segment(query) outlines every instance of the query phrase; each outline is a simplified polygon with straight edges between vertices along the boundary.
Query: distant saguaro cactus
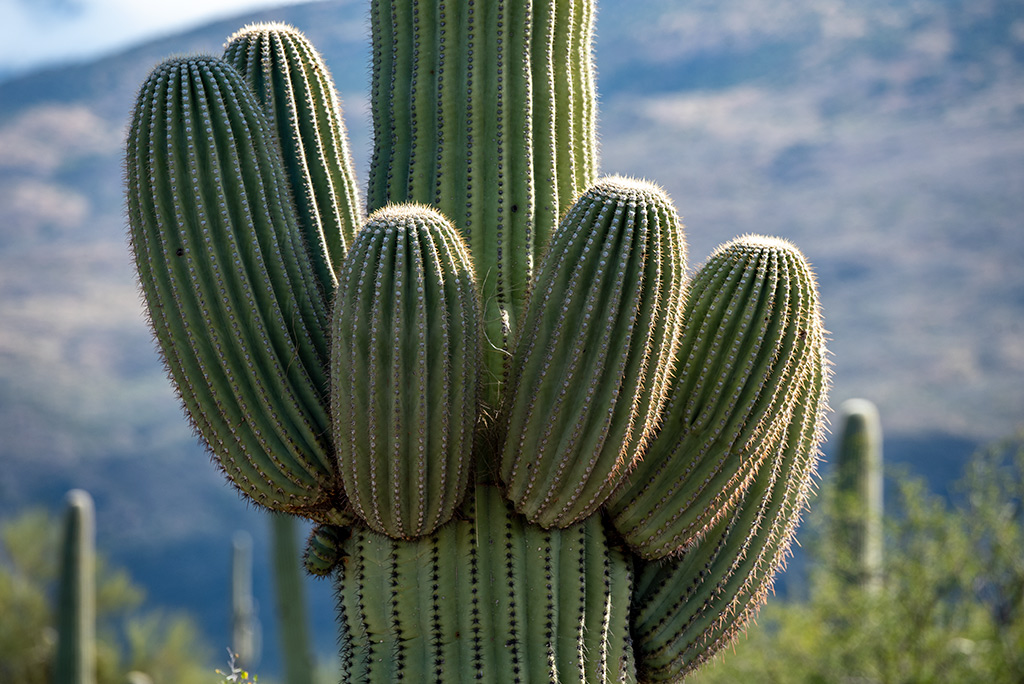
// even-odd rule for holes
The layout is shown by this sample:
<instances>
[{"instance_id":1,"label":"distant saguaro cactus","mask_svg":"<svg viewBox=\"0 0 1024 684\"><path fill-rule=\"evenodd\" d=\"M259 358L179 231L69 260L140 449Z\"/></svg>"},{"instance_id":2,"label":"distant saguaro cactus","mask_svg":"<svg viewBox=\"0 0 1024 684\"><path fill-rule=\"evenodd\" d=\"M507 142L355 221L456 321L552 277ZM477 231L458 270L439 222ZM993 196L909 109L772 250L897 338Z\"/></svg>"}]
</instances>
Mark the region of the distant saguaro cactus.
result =
<instances>
[{"instance_id":1,"label":"distant saguaro cactus","mask_svg":"<svg viewBox=\"0 0 1024 684\"><path fill-rule=\"evenodd\" d=\"M95 684L97 676L95 634L96 624L95 541L95 517L92 497L86 491L77 489L67 493L62 546L56 622L58 638L53 680L55 684Z\"/></svg>"},{"instance_id":2,"label":"distant saguaro cactus","mask_svg":"<svg viewBox=\"0 0 1024 684\"><path fill-rule=\"evenodd\" d=\"M883 571L884 539L883 530L884 504L884 484L882 430L878 409L871 401L864 399L850 399L842 403L839 411L842 422L837 463L835 530L835 541L852 565L845 570L851 574L850 581L873 591L881 586Z\"/></svg>"},{"instance_id":3,"label":"distant saguaro cactus","mask_svg":"<svg viewBox=\"0 0 1024 684\"><path fill-rule=\"evenodd\" d=\"M619 682L677 680L728 644L766 598L805 507L821 441L829 374L815 279L803 254L784 240L747 235L719 248L688 284L683 226L666 192L649 182L598 174L594 73L591 59L594 1L371 0L373 149L365 220L361 219L336 102L323 62L297 30L279 25L251 26L232 37L224 57L177 57L157 66L139 93L128 141L126 170L132 245L152 326L190 419L232 484L261 506L315 521L304 561L309 571L337 578L343 681Z\"/></svg>"},{"instance_id":4,"label":"distant saguaro cactus","mask_svg":"<svg viewBox=\"0 0 1024 684\"><path fill-rule=\"evenodd\" d=\"M235 534L232 541L231 588L231 626L232 630L231 649L240 665L246 668L256 667L259 658L261 634L252 587L252 539L248 533L239 531Z\"/></svg>"},{"instance_id":5,"label":"distant saguaro cactus","mask_svg":"<svg viewBox=\"0 0 1024 684\"><path fill-rule=\"evenodd\" d=\"M282 652L283 668L283 681L287 684L314 684L314 653L309 637L305 599L303 588L300 553L296 537L296 521L292 516L276 513L270 515L271 535L271 551L276 599L277 629Z\"/></svg>"}]
</instances>

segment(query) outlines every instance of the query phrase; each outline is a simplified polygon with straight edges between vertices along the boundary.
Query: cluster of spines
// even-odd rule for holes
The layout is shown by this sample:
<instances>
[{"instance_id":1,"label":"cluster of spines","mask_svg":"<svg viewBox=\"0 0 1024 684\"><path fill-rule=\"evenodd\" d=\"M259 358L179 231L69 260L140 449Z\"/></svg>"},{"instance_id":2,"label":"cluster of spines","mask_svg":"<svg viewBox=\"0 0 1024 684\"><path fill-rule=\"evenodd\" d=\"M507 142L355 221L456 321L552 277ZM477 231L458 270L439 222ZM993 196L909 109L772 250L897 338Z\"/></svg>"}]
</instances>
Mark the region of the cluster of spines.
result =
<instances>
[{"instance_id":1,"label":"cluster of spines","mask_svg":"<svg viewBox=\"0 0 1024 684\"><path fill-rule=\"evenodd\" d=\"M327 406L328 302L319 286L295 218L280 153L264 113L237 70L214 57L172 58L157 67L143 86L136 105L128 140L127 175L131 241L152 324L166 363L193 422L232 482L255 501L269 508L315 516L332 507L336 493Z\"/></svg>"},{"instance_id":2,"label":"cluster of spines","mask_svg":"<svg viewBox=\"0 0 1024 684\"><path fill-rule=\"evenodd\" d=\"M570 525L594 513L631 469L653 431L666 396L680 328L686 251L681 225L669 199L659 188L641 181L612 176L597 183L578 199L552 238L551 250L539 269L510 364L511 372L501 424L506 433L500 473L509 498L528 519L545 527Z\"/></svg>"},{"instance_id":3,"label":"cluster of spines","mask_svg":"<svg viewBox=\"0 0 1024 684\"><path fill-rule=\"evenodd\" d=\"M343 616L343 670L348 681L499 681L513 683L563 681L634 681L627 621L632 580L631 561L606 532L598 516L567 529L547 531L530 524L512 510L496 487L482 485L475 487L458 519L417 541L398 541L357 529L346 545L351 557L340 567L339 584L349 588L339 594L339 614Z\"/></svg>"},{"instance_id":4,"label":"cluster of spines","mask_svg":"<svg viewBox=\"0 0 1024 684\"><path fill-rule=\"evenodd\" d=\"M287 25L270 23L249 26L229 37L223 58L242 73L267 115L279 141L290 186L294 195L297 219L322 289L327 293L333 292L336 284L336 271L362 221L361 206L339 102L331 77L319 54L300 31Z\"/></svg>"},{"instance_id":5,"label":"cluster of spines","mask_svg":"<svg viewBox=\"0 0 1024 684\"><path fill-rule=\"evenodd\" d=\"M371 4L373 75L371 87L375 144L367 202L371 211L391 203L411 201L434 205L457 226L474 256L481 293L487 344L485 348L485 400L497 404L509 339L518 322L532 272L562 211L595 177L597 163L593 80L590 47L594 8L590 2L446 0L402 3L374 0Z\"/></svg>"},{"instance_id":6,"label":"cluster of spines","mask_svg":"<svg viewBox=\"0 0 1024 684\"><path fill-rule=\"evenodd\" d=\"M408 538L426 535L451 518L469 483L477 405L480 355L478 301L470 258L456 230L435 209L414 205L399 205L374 212L358 235L342 266L334 312L331 369L333 429L338 468L351 506L372 529L393 537Z\"/></svg>"},{"instance_id":7,"label":"cluster of spines","mask_svg":"<svg viewBox=\"0 0 1024 684\"><path fill-rule=\"evenodd\" d=\"M747 236L721 246L692 279L684 312L686 326L679 349L678 373L658 432L626 484L614 494L608 505L615 526L642 557L654 559L676 554L699 540L716 522L738 504L745 490L785 438L800 396L803 369L817 363L824 342L813 275L799 250L780 239Z\"/></svg>"}]
</instances>

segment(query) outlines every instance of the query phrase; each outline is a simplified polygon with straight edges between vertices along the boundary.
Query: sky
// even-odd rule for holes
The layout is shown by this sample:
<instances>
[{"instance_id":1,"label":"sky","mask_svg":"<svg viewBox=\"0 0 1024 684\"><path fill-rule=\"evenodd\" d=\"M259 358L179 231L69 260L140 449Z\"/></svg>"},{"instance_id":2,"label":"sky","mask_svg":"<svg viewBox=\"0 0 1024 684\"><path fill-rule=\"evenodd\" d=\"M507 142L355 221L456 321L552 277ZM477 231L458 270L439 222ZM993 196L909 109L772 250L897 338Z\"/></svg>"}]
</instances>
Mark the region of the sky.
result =
<instances>
[{"instance_id":1,"label":"sky","mask_svg":"<svg viewBox=\"0 0 1024 684\"><path fill-rule=\"evenodd\" d=\"M112 53L151 39L249 11L299 2L304 0L0 0L0 78L63 62L86 60Z\"/></svg>"}]
</instances>

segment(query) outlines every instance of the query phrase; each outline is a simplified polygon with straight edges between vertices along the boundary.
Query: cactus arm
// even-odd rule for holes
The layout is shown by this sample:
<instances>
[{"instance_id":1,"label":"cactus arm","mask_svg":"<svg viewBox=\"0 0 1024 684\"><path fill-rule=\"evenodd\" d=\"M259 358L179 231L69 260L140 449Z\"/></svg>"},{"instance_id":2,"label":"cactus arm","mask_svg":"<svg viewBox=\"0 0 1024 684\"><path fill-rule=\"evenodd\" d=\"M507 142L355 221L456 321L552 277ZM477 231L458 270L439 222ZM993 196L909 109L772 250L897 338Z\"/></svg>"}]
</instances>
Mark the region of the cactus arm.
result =
<instances>
[{"instance_id":1,"label":"cactus arm","mask_svg":"<svg viewBox=\"0 0 1024 684\"><path fill-rule=\"evenodd\" d=\"M642 681L675 681L714 656L742 630L770 594L775 574L784 564L798 524L809 497L811 481L819 458L820 433L828 373L823 357L801 379L800 399L781 445L770 457L772 467L759 471L733 516L720 519L701 542L676 560L665 563L642 563L634 603L633 626Z\"/></svg>"},{"instance_id":2,"label":"cactus arm","mask_svg":"<svg viewBox=\"0 0 1024 684\"><path fill-rule=\"evenodd\" d=\"M674 554L700 538L715 521L734 507L767 456L777 448L797 403L801 369L812 361L822 334L813 276L804 258L793 246L779 240L749 236L720 247L694 278L684 315L688 324L680 345L680 372L660 429L637 468L609 502L609 510L617 527L644 558L656 558Z\"/></svg>"},{"instance_id":3,"label":"cactus arm","mask_svg":"<svg viewBox=\"0 0 1024 684\"><path fill-rule=\"evenodd\" d=\"M237 71L215 58L179 58L158 66L142 89L134 115L128 146L128 200L133 246L143 288L162 353L194 423L233 482L258 503L283 510L322 510L331 507L334 489L330 446L326 439L326 306L298 235L277 150L270 145L266 121Z\"/></svg>"},{"instance_id":4,"label":"cactus arm","mask_svg":"<svg viewBox=\"0 0 1024 684\"><path fill-rule=\"evenodd\" d=\"M295 197L297 220L309 252L320 287L326 293L333 293L336 283L335 272L363 220L359 194L339 102L330 74L318 52L298 29L282 24L255 24L229 37L223 58L242 73L267 115L281 145L286 174Z\"/></svg>"},{"instance_id":5,"label":"cactus arm","mask_svg":"<svg viewBox=\"0 0 1024 684\"><path fill-rule=\"evenodd\" d=\"M57 644L53 670L54 684L96 684L96 656L95 633L96 628L95 541L95 513L91 496L83 490L72 490L67 494L56 615Z\"/></svg>"},{"instance_id":6,"label":"cactus arm","mask_svg":"<svg viewBox=\"0 0 1024 684\"><path fill-rule=\"evenodd\" d=\"M454 228L435 209L403 205L374 212L359 235L343 265L333 321L332 406L338 466L348 496L357 512L375 530L396 537L413 537L428 534L452 517L468 486L476 416L479 354L478 302L470 258Z\"/></svg>"},{"instance_id":7,"label":"cactus arm","mask_svg":"<svg viewBox=\"0 0 1024 684\"><path fill-rule=\"evenodd\" d=\"M529 519L545 527L567 526L593 513L627 474L654 430L666 392L681 321L677 311L682 301L685 248L680 221L664 192L649 184L617 177L601 180L579 199L553 237L550 258L543 261L514 351L505 421L507 433L501 473L510 498Z\"/></svg>"}]
</instances>

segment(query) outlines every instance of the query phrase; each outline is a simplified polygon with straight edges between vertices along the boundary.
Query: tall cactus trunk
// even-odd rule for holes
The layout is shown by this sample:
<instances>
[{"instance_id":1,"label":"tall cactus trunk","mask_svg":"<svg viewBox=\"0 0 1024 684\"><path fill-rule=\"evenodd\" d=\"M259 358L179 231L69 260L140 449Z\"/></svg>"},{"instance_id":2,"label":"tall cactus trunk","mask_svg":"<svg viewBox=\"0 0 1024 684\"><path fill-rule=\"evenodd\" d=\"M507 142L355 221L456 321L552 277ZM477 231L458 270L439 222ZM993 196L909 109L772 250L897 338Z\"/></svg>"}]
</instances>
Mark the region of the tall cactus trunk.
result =
<instances>
[{"instance_id":1,"label":"tall cactus trunk","mask_svg":"<svg viewBox=\"0 0 1024 684\"><path fill-rule=\"evenodd\" d=\"M484 308L485 354L485 402L498 405L509 343L519 325L534 267L546 249L551 234L566 208L597 176L596 112L591 47L594 13L593 2L557 0L439 0L432 2L371 0L373 74L371 88L375 146L370 171L368 206L370 211L398 202L415 202L434 206L455 224L473 255Z\"/></svg>"},{"instance_id":2,"label":"tall cactus trunk","mask_svg":"<svg viewBox=\"0 0 1024 684\"><path fill-rule=\"evenodd\" d=\"M873 592L880 590L883 581L884 541L883 527L884 513L884 484L882 431L878 408L866 399L849 399L840 406L842 424L837 462L837 502L835 540L849 566L841 570L849 582Z\"/></svg>"},{"instance_id":3,"label":"tall cactus trunk","mask_svg":"<svg viewBox=\"0 0 1024 684\"><path fill-rule=\"evenodd\" d=\"M95 640L96 620L95 539L94 507L92 497L84 490L71 490L67 496L58 597L57 618L58 641L54 672L54 684L96 684L96 651Z\"/></svg>"}]
</instances>

